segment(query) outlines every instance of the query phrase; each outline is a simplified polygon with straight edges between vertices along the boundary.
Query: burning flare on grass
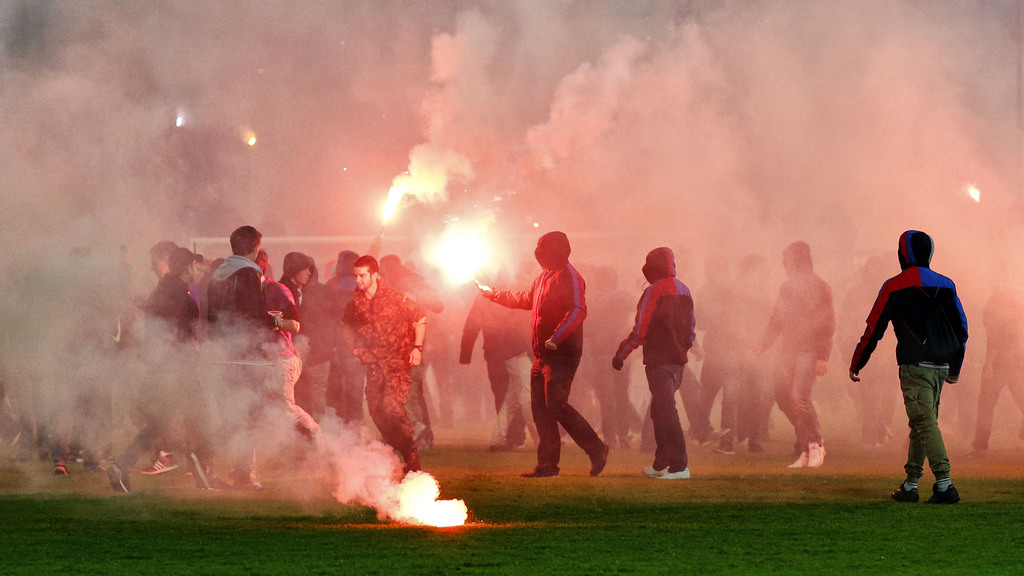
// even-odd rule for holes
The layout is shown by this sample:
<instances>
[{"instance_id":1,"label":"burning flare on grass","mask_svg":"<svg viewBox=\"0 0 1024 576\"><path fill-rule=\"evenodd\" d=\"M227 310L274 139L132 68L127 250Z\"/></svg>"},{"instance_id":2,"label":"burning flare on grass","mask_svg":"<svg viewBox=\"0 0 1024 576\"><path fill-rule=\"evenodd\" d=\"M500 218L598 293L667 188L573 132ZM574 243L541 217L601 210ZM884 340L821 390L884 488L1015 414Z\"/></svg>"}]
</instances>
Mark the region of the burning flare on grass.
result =
<instances>
[{"instance_id":1,"label":"burning flare on grass","mask_svg":"<svg viewBox=\"0 0 1024 576\"><path fill-rule=\"evenodd\" d=\"M393 517L398 521L412 524L439 527L462 526L467 521L468 512L465 502L461 500L438 500L440 488L435 478L427 472L409 472L398 487L398 505Z\"/></svg>"},{"instance_id":2,"label":"burning flare on grass","mask_svg":"<svg viewBox=\"0 0 1024 576\"><path fill-rule=\"evenodd\" d=\"M468 514L466 504L460 500L437 500L441 490L435 478L426 472L407 473L399 482L401 463L391 447L379 441L363 441L358 427L348 426L330 419L324 419L325 448L332 456L335 471L332 494L342 504L358 503L375 509L379 518L407 524L442 527L459 526L465 524Z\"/></svg>"}]
</instances>

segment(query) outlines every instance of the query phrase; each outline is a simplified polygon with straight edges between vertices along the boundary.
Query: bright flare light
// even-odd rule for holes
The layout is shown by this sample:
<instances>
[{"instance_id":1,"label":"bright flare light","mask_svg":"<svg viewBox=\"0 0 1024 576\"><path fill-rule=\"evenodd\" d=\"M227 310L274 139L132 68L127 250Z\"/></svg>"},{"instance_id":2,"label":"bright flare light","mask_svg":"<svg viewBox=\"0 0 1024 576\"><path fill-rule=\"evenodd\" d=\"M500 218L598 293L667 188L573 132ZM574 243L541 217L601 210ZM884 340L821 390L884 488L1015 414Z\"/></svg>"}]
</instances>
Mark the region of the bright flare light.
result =
<instances>
[{"instance_id":1,"label":"bright flare light","mask_svg":"<svg viewBox=\"0 0 1024 576\"><path fill-rule=\"evenodd\" d=\"M428 473L420 471L409 473L403 480L399 488L398 501L397 520L407 523L440 527L449 527L465 525L468 515L468 511L464 501L460 500L438 500L440 493L440 488L435 478Z\"/></svg>"},{"instance_id":2,"label":"bright flare light","mask_svg":"<svg viewBox=\"0 0 1024 576\"><path fill-rule=\"evenodd\" d=\"M980 202L980 198L981 194L980 190L974 185L969 185L967 191L970 198L976 202Z\"/></svg>"},{"instance_id":3,"label":"bright flare light","mask_svg":"<svg viewBox=\"0 0 1024 576\"><path fill-rule=\"evenodd\" d=\"M395 214L402 199L410 190L410 182L406 180L401 182L396 182L388 192L388 196L382 208L382 220L383 224L387 224Z\"/></svg>"},{"instance_id":4,"label":"bright flare light","mask_svg":"<svg viewBox=\"0 0 1024 576\"><path fill-rule=\"evenodd\" d=\"M426 250L427 257L435 267L442 271L450 284L463 284L473 280L475 275L491 262L491 252L485 227L482 223L479 230L458 220L448 225L438 242Z\"/></svg>"}]
</instances>

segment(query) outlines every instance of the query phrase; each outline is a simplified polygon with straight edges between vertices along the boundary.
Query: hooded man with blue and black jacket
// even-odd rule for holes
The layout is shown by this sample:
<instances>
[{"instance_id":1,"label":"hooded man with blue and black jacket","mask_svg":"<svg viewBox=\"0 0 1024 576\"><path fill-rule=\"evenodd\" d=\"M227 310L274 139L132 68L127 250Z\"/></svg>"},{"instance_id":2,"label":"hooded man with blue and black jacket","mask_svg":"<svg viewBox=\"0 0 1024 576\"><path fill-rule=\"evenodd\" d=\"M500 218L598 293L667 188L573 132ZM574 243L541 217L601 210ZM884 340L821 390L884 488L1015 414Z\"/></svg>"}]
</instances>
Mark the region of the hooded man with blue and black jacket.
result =
<instances>
[{"instance_id":1,"label":"hooded man with blue and black jacket","mask_svg":"<svg viewBox=\"0 0 1024 576\"><path fill-rule=\"evenodd\" d=\"M963 362L968 332L967 320L953 281L929 268L934 248L933 240L923 232L908 230L900 236L898 251L901 273L883 283L866 322L867 326L853 354L850 367L850 379L855 382L861 380L858 376L891 321L897 340L896 352L902 390L910 428L910 443L906 466L906 480L891 496L897 502L919 502L918 483L923 474L923 465L926 457L936 480L929 503L957 503L960 497L950 478L950 466L937 420L942 384L957 382ZM936 306L945 316L959 343L947 356L941 358L929 344L928 315Z\"/></svg>"},{"instance_id":2,"label":"hooded man with blue and black jacket","mask_svg":"<svg viewBox=\"0 0 1024 576\"><path fill-rule=\"evenodd\" d=\"M614 370L621 370L626 357L639 346L643 345L643 360L651 394L651 417L653 421L656 444L655 456L653 466L642 469L645 476L661 479L680 480L690 478L685 439L675 404L675 394L681 385L688 352L695 339L695 321L693 299L687 286L677 279L674 255L670 248L660 246L649 253L642 271L650 285L643 293L638 303L634 328L622 342L612 360Z\"/></svg>"}]
</instances>

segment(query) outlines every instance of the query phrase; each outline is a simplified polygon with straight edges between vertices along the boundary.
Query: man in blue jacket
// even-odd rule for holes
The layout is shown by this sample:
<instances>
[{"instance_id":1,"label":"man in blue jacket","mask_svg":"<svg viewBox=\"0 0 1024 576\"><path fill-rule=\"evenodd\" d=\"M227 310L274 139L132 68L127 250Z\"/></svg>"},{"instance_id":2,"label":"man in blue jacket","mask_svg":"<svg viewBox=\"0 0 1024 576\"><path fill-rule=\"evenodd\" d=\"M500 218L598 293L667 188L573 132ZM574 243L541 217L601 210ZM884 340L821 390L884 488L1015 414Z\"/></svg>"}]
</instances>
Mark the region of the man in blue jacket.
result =
<instances>
[{"instance_id":1,"label":"man in blue jacket","mask_svg":"<svg viewBox=\"0 0 1024 576\"><path fill-rule=\"evenodd\" d=\"M961 499L950 477L950 465L937 419L941 391L944 383L957 383L963 361L968 333L967 320L952 280L929 269L934 247L932 239L923 232L908 230L899 239L898 257L903 272L884 282L866 321L867 326L854 352L850 367L850 379L855 382L860 381L859 372L866 364L890 321L897 339L896 353L902 390L910 428L910 443L905 467L906 479L891 495L897 502L919 502L918 483L923 474L923 465L926 457L936 480L928 503L953 504ZM928 333L929 313L936 305L945 315L959 344L944 357L927 343L937 335Z\"/></svg>"},{"instance_id":2,"label":"man in blue jacket","mask_svg":"<svg viewBox=\"0 0 1024 576\"><path fill-rule=\"evenodd\" d=\"M612 360L614 370L621 370L626 357L639 346L643 345L643 360L651 394L651 413L657 446L653 465L643 469L643 474L654 479L681 480L690 478L685 440L675 403L675 394L681 384L688 351L695 339L695 324L693 300L689 289L677 278L673 251L666 247L659 247L650 252L642 269L644 276L651 285L644 291L637 305L636 321L633 329L619 347Z\"/></svg>"}]
</instances>

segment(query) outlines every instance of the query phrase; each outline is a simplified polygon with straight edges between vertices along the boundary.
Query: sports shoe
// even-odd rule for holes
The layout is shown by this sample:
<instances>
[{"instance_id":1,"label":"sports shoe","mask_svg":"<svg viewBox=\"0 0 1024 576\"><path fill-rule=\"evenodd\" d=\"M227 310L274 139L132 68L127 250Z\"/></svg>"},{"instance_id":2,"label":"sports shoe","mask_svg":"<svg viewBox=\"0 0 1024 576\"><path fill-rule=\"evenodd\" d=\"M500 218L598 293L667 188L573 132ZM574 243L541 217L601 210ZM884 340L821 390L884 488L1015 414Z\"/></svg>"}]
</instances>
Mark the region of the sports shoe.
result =
<instances>
[{"instance_id":1,"label":"sports shoe","mask_svg":"<svg viewBox=\"0 0 1024 576\"><path fill-rule=\"evenodd\" d=\"M122 471L116 463L112 463L106 470L110 485L113 491L119 493L130 493L131 489L129 477L127 473Z\"/></svg>"},{"instance_id":2,"label":"sports shoe","mask_svg":"<svg viewBox=\"0 0 1024 576\"><path fill-rule=\"evenodd\" d=\"M719 440L731 431L727 427L716 431L713 429L711 434L703 439L699 442L702 447L707 447Z\"/></svg>"},{"instance_id":3,"label":"sports shoe","mask_svg":"<svg viewBox=\"0 0 1024 576\"><path fill-rule=\"evenodd\" d=\"M606 444L602 444L602 448L600 452L591 458L592 465L590 471L590 476L597 476L602 472L606 465L608 456L611 448Z\"/></svg>"},{"instance_id":4,"label":"sports shoe","mask_svg":"<svg viewBox=\"0 0 1024 576\"><path fill-rule=\"evenodd\" d=\"M660 470L656 469L652 466L642 468L643 475L650 478L660 478L668 473L668 466Z\"/></svg>"},{"instance_id":5,"label":"sports shoe","mask_svg":"<svg viewBox=\"0 0 1024 576\"><path fill-rule=\"evenodd\" d=\"M938 491L936 483L933 487L933 495L925 502L928 504L954 504L960 501L960 497L958 492L954 485L950 484L945 491Z\"/></svg>"},{"instance_id":6,"label":"sports shoe","mask_svg":"<svg viewBox=\"0 0 1024 576\"><path fill-rule=\"evenodd\" d=\"M919 502L919 492L916 488L911 490L906 490L902 482L897 489L891 493L891 498L897 502L906 502L915 503Z\"/></svg>"},{"instance_id":7,"label":"sports shoe","mask_svg":"<svg viewBox=\"0 0 1024 576\"><path fill-rule=\"evenodd\" d=\"M722 440L714 450L715 453L726 455L733 455L735 452L732 443L728 443Z\"/></svg>"},{"instance_id":8,"label":"sports shoe","mask_svg":"<svg viewBox=\"0 0 1024 576\"><path fill-rule=\"evenodd\" d=\"M230 487L230 489L238 491L258 491L263 490L263 486L259 481L249 478L251 479L246 479L236 480Z\"/></svg>"},{"instance_id":9,"label":"sports shoe","mask_svg":"<svg viewBox=\"0 0 1024 576\"><path fill-rule=\"evenodd\" d=\"M556 477L559 475L559 471L557 469L541 468L536 468L529 472L521 474L521 477L526 478L539 478Z\"/></svg>"},{"instance_id":10,"label":"sports shoe","mask_svg":"<svg viewBox=\"0 0 1024 576\"><path fill-rule=\"evenodd\" d=\"M193 477L195 481L196 488L210 490L226 490L231 488L230 485L217 479L209 466L203 466L196 454L191 453L190 458L193 464Z\"/></svg>"},{"instance_id":11,"label":"sports shoe","mask_svg":"<svg viewBox=\"0 0 1024 576\"><path fill-rule=\"evenodd\" d=\"M666 473L658 478L664 480L681 480L690 478L690 472L688 468L675 472L669 472L666 468Z\"/></svg>"},{"instance_id":12,"label":"sports shoe","mask_svg":"<svg viewBox=\"0 0 1024 576\"><path fill-rule=\"evenodd\" d=\"M818 468L823 464L825 455L825 449L823 445L818 443L811 443L808 448L807 457L807 468Z\"/></svg>"},{"instance_id":13,"label":"sports shoe","mask_svg":"<svg viewBox=\"0 0 1024 576\"><path fill-rule=\"evenodd\" d=\"M56 464L52 472L53 476L68 476L69 473L65 464Z\"/></svg>"},{"instance_id":14,"label":"sports shoe","mask_svg":"<svg viewBox=\"0 0 1024 576\"><path fill-rule=\"evenodd\" d=\"M809 453L806 451L802 452L797 460L788 466L788 468L807 468L809 461Z\"/></svg>"},{"instance_id":15,"label":"sports shoe","mask_svg":"<svg viewBox=\"0 0 1024 576\"><path fill-rule=\"evenodd\" d=\"M980 449L974 448L966 454L966 459L984 459L986 456L987 449Z\"/></svg>"},{"instance_id":16,"label":"sports shoe","mask_svg":"<svg viewBox=\"0 0 1024 576\"><path fill-rule=\"evenodd\" d=\"M178 466L174 461L173 454L162 450L158 452L157 457L149 467L139 473L143 474L150 475L155 475L169 472L178 468Z\"/></svg>"}]
</instances>

